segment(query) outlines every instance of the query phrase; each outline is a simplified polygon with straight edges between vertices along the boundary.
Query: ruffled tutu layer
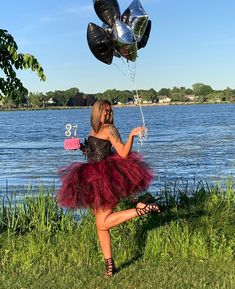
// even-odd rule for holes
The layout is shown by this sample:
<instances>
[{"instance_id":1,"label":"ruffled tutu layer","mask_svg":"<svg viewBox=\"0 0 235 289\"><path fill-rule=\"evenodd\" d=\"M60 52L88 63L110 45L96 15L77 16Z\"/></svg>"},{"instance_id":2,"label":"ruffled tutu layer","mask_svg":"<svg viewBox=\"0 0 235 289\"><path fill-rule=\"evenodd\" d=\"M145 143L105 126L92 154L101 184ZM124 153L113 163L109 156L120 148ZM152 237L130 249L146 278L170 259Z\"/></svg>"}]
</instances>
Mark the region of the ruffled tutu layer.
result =
<instances>
[{"instance_id":1,"label":"ruffled tutu layer","mask_svg":"<svg viewBox=\"0 0 235 289\"><path fill-rule=\"evenodd\" d=\"M85 163L76 162L67 167L61 169L59 172L62 184L60 189L57 194L57 199L60 206L67 208L85 208L89 207L97 209L98 208L114 208L121 199L131 195L135 195L147 189L153 177L153 172L144 161L139 153L131 153L127 158L123 158L116 154L113 155L99 162Z\"/></svg>"}]
</instances>

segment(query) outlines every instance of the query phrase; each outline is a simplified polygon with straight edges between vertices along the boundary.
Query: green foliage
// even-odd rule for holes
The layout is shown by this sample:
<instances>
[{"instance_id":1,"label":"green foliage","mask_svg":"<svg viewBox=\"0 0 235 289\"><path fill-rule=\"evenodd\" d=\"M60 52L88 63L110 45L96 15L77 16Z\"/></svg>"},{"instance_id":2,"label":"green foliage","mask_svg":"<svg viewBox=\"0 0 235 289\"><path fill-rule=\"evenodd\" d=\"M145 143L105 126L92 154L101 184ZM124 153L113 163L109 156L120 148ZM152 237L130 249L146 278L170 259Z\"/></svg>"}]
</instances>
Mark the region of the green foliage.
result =
<instances>
[{"instance_id":1,"label":"green foliage","mask_svg":"<svg viewBox=\"0 0 235 289\"><path fill-rule=\"evenodd\" d=\"M193 89L193 93L194 91L195 95L201 96L205 96L214 91L213 90L211 87L211 86L201 83L195 83L195 85L194 83L192 87Z\"/></svg>"},{"instance_id":2,"label":"green foliage","mask_svg":"<svg viewBox=\"0 0 235 289\"><path fill-rule=\"evenodd\" d=\"M102 97L101 95L100 99L106 99L110 101L112 103L117 103L118 99L117 101L117 96L118 90L114 89L109 89L102 93Z\"/></svg>"},{"instance_id":3,"label":"green foliage","mask_svg":"<svg viewBox=\"0 0 235 289\"><path fill-rule=\"evenodd\" d=\"M13 195L1 200L0 209L0 283L6 288L26 288L81 288L109 288L112 281L112 288L148 288L146 284L151 288L156 276L162 279L165 288L201 288L203 282L211 282L211 288L234 288L229 286L235 282L231 269L234 264L235 240L235 203L234 180L230 177L223 186L209 186L206 182L201 182L190 188L187 182L181 184L177 182L172 185L166 185L157 199L150 194L140 197L146 199L146 197L161 203L162 213L158 215L153 214L131 220L111 230L113 242L113 251L117 265L121 270L112 280L104 281L102 277L103 266L102 257L97 238L95 220L93 214L89 211L64 211L57 206L52 191L46 191L41 185L37 194L26 195L22 201L16 199ZM128 200L124 200L116 209L121 210L133 207L132 203ZM134 287L129 283L130 280L136 284ZM166 283L162 274L168 278ZM183 283L182 274L186 278ZM198 275L198 281L194 280ZM177 283L179 277L181 281Z\"/></svg>"},{"instance_id":4,"label":"green foliage","mask_svg":"<svg viewBox=\"0 0 235 289\"><path fill-rule=\"evenodd\" d=\"M22 69L20 70L26 69L30 69L33 71L37 72L39 78L43 81L47 80L43 70L43 69L37 60L33 55L27 54L23 54L18 52L18 47L14 39L11 34L10 34L5 30L0 29L0 69L4 74L6 78L0 78L0 101L2 98L11 99L16 102L17 106L20 102L20 96L27 95L28 91L23 85L21 81L17 77L15 70Z\"/></svg>"},{"instance_id":5,"label":"green foliage","mask_svg":"<svg viewBox=\"0 0 235 289\"><path fill-rule=\"evenodd\" d=\"M32 93L30 92L27 98L27 105L30 107L44 107L52 105L55 106L67 106L70 100L74 98L77 93L79 92L79 88L70 88L70 89L63 91L50 91L46 93ZM47 101L51 100L53 104L51 104Z\"/></svg>"},{"instance_id":6,"label":"green foliage","mask_svg":"<svg viewBox=\"0 0 235 289\"><path fill-rule=\"evenodd\" d=\"M13 235L22 235L32 231L39 232L46 232L52 234L58 230L60 230L64 232L73 231L75 224L75 222L71 213L71 212L64 213L62 209L58 208L56 203L52 192L48 191L45 193L42 185L39 185L38 189L38 193L35 195L29 192L25 197L23 202L17 202L14 194L4 196L1 200L0 211L0 233L6 233L9 237Z\"/></svg>"},{"instance_id":7,"label":"green foliage","mask_svg":"<svg viewBox=\"0 0 235 289\"><path fill-rule=\"evenodd\" d=\"M186 93L186 88L184 87L173 87L170 94L171 100L173 102L188 102L189 100Z\"/></svg>"},{"instance_id":8,"label":"green foliage","mask_svg":"<svg viewBox=\"0 0 235 289\"><path fill-rule=\"evenodd\" d=\"M57 90L53 93L53 100L54 100L56 105L59 106L66 106L70 98L70 94L66 93L63 92L65 91L61 91Z\"/></svg>"},{"instance_id":9,"label":"green foliage","mask_svg":"<svg viewBox=\"0 0 235 289\"><path fill-rule=\"evenodd\" d=\"M123 103L127 103L129 101L133 101L133 99L134 95L132 91L127 90L121 91L119 90L116 97L116 103L120 102Z\"/></svg>"},{"instance_id":10,"label":"green foliage","mask_svg":"<svg viewBox=\"0 0 235 289\"><path fill-rule=\"evenodd\" d=\"M42 93L32 93L30 92L27 98L27 106L32 107L45 107L45 106L47 102L50 98L50 96L46 94Z\"/></svg>"},{"instance_id":11,"label":"green foliage","mask_svg":"<svg viewBox=\"0 0 235 289\"><path fill-rule=\"evenodd\" d=\"M171 96L171 101L174 102L189 102L189 99L184 95L179 94L175 94Z\"/></svg>"},{"instance_id":12,"label":"green foliage","mask_svg":"<svg viewBox=\"0 0 235 289\"><path fill-rule=\"evenodd\" d=\"M14 107L15 105L20 106L36 108L51 106L92 106L95 100L100 99L109 99L113 105L117 104L119 102L125 104L134 102L135 91L110 89L102 93L90 94L80 93L78 88L72 88L64 91L58 90L54 91L50 91L46 93L30 93L26 98L24 94L17 92L17 101L11 97L5 98L3 100L3 106L6 108ZM154 103L158 102L160 97L169 97L172 102L219 102L223 101L228 102L235 102L235 91L227 87L225 90L213 91L206 95L199 95L195 96L193 90L183 87L173 87L172 89L164 88L158 91L158 92L152 88L148 90L142 89L138 90L138 94L142 101L146 101Z\"/></svg>"},{"instance_id":13,"label":"green foliage","mask_svg":"<svg viewBox=\"0 0 235 289\"><path fill-rule=\"evenodd\" d=\"M235 100L235 90L230 89L232 88L227 87L226 89L222 91L222 95L221 100L224 101L234 102Z\"/></svg>"},{"instance_id":14,"label":"green foliage","mask_svg":"<svg viewBox=\"0 0 235 289\"><path fill-rule=\"evenodd\" d=\"M152 88L148 90L142 90L144 89L138 90L138 92L139 96L142 100L154 102L157 102L158 98L157 96L157 92Z\"/></svg>"},{"instance_id":15,"label":"green foliage","mask_svg":"<svg viewBox=\"0 0 235 289\"><path fill-rule=\"evenodd\" d=\"M171 90L168 88L163 88L159 90L158 93L159 96L164 95L164 96L168 96L168 98L171 94Z\"/></svg>"}]
</instances>

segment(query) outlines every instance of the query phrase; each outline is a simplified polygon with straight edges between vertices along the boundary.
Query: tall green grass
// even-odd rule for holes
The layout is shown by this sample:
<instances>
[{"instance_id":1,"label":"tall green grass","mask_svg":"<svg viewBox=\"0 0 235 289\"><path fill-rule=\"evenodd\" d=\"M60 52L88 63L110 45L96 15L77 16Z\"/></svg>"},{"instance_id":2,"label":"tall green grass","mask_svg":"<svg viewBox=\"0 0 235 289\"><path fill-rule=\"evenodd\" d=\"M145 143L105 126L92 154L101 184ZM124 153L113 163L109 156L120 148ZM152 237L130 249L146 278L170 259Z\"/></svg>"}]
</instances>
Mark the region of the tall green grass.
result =
<instances>
[{"instance_id":1,"label":"tall green grass","mask_svg":"<svg viewBox=\"0 0 235 289\"><path fill-rule=\"evenodd\" d=\"M19 198L13 193L8 194L1 197L0 212L0 233L6 232L8 236L15 235L23 234L34 231L37 232L50 232L52 233L56 231L72 231L74 227L75 223L72 212L68 210L65 214L62 209L58 207L55 200L53 195L53 191L49 190L45 190L42 184L39 184L38 188L38 192L29 191L23 198L23 200Z\"/></svg>"},{"instance_id":2,"label":"tall green grass","mask_svg":"<svg viewBox=\"0 0 235 289\"><path fill-rule=\"evenodd\" d=\"M235 203L234 180L229 178L222 186L214 185L209 186L206 182L200 181L194 186L190 188L187 182L183 186L176 183L172 186L166 186L159 195L154 197L148 194L139 198L148 198L161 204L162 213L158 215L154 214L144 216L125 223L111 230L113 245L113 253L118 267L122 269L141 261L148 263L159 264L176 260L197 260L204 263L210 260L223 260L223 262L233 262L235 255ZM0 208L0 283L9 282L23 276L28 280L32 278L40 279L44 275L66 274L74 270L89 278L89 274L95 274L102 271L102 256L97 239L95 222L94 217L90 211L80 211L76 212L59 208L56 202L52 191L45 190L43 186L39 186L38 194L28 194L21 200L17 200L14 194L2 197ZM130 200L125 200L118 206L117 210L134 207ZM95 273L93 267L97 269Z\"/></svg>"}]
</instances>

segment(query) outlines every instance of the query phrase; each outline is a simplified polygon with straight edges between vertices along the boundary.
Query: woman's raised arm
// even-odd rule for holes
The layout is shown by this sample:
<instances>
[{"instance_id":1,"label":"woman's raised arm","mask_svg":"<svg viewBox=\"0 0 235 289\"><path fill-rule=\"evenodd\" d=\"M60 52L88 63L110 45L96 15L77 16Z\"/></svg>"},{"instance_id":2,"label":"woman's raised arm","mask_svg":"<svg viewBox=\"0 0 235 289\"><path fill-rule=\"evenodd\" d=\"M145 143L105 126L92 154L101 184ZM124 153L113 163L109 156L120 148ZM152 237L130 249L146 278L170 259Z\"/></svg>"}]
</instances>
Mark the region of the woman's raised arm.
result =
<instances>
[{"instance_id":1,"label":"woman's raised arm","mask_svg":"<svg viewBox=\"0 0 235 289\"><path fill-rule=\"evenodd\" d=\"M141 134L143 131L143 127L137 127L132 129L126 142L127 143L123 143L123 142L120 135L118 130L117 129L114 125L108 125L106 128L106 133L110 142L115 149L118 154L122 157L127 157L132 148L134 136Z\"/></svg>"}]
</instances>

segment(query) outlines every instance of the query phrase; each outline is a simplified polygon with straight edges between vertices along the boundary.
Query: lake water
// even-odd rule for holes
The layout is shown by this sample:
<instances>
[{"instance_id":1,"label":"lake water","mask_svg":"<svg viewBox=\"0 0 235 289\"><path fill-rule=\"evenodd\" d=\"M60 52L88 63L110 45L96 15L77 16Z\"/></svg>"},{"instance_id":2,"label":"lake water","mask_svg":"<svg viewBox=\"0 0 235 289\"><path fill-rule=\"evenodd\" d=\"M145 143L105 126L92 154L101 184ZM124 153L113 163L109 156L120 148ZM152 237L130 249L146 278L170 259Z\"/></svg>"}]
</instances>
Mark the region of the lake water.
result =
<instances>
[{"instance_id":1,"label":"lake water","mask_svg":"<svg viewBox=\"0 0 235 289\"><path fill-rule=\"evenodd\" d=\"M235 175L235 104L160 106L143 107L143 112L148 130L148 137L141 148L137 138L132 149L141 151L149 165L155 169L156 176L149 191L155 192L161 189L165 181L171 182L175 180L187 180L191 181L194 179L211 181L212 179L225 178L229 175ZM26 188L30 185L37 185L40 181L46 186L53 186L58 187L60 183L57 174L57 169L76 161L85 161L81 151L64 151L63 146L65 125L69 123L78 125L78 136L82 140L89 134L89 127L90 109L86 109L22 111L0 112L0 195L7 190L16 190ZM142 124L139 107L114 108L115 123L124 141L127 137L131 128Z\"/></svg>"}]
</instances>

